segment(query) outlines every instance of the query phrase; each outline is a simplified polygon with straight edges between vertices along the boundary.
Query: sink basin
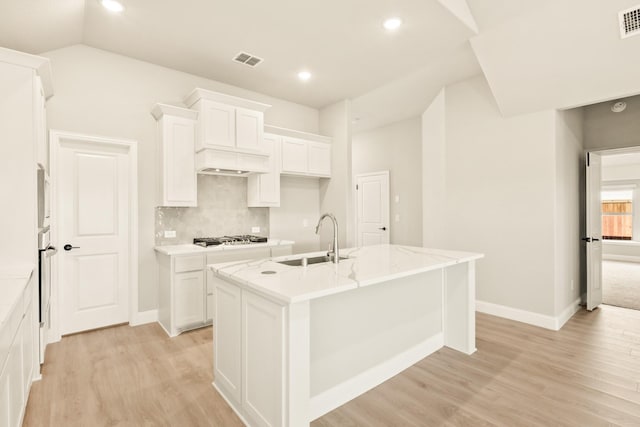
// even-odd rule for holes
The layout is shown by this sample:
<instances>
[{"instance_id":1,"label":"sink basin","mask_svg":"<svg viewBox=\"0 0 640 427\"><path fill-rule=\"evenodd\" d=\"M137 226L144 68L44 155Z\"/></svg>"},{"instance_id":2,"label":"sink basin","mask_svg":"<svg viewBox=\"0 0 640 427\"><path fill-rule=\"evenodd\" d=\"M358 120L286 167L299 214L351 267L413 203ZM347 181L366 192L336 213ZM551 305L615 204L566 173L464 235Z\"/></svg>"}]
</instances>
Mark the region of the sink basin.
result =
<instances>
[{"instance_id":1,"label":"sink basin","mask_svg":"<svg viewBox=\"0 0 640 427\"><path fill-rule=\"evenodd\" d=\"M278 261L279 263L291 266L303 266L304 264L303 260L306 259L306 264L308 265L321 263L332 262L333 258L325 255L324 256L320 256L305 258L301 258L282 261ZM340 260L349 259L346 257L339 257Z\"/></svg>"}]
</instances>

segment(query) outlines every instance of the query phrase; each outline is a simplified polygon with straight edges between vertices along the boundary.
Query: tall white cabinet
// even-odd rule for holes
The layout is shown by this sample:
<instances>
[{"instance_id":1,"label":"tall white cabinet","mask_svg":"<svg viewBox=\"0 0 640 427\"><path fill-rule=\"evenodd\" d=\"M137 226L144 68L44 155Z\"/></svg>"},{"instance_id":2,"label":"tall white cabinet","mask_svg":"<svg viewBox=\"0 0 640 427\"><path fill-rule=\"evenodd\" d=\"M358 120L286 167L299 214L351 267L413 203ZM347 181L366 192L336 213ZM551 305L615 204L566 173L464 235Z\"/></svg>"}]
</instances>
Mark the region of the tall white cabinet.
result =
<instances>
[{"instance_id":1,"label":"tall white cabinet","mask_svg":"<svg viewBox=\"0 0 640 427\"><path fill-rule=\"evenodd\" d=\"M0 169L5 179L0 180L0 194L6 205L0 212L0 266L25 264L36 266L29 282L9 318L9 322L0 324L0 425L19 426L23 416L33 379L39 377L38 312L38 262L37 179L38 163L41 168L48 169L48 148L45 105L46 99L53 95L50 64L48 59L0 47L0 160ZM8 305L12 302L1 301Z\"/></svg>"},{"instance_id":2,"label":"tall white cabinet","mask_svg":"<svg viewBox=\"0 0 640 427\"><path fill-rule=\"evenodd\" d=\"M158 206L177 207L197 207L197 182L195 164L195 129L198 112L170 105L158 103L152 110L152 114L158 122L158 138L159 178L157 202Z\"/></svg>"}]
</instances>

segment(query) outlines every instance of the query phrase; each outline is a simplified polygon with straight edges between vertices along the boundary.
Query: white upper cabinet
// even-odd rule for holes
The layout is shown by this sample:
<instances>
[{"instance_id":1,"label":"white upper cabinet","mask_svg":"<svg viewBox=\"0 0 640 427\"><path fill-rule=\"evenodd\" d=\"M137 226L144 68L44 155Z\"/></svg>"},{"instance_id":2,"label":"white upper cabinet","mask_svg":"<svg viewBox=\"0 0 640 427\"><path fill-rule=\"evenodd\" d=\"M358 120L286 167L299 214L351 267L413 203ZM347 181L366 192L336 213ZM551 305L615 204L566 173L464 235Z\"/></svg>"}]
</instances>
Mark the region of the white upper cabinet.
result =
<instances>
[{"instance_id":1,"label":"white upper cabinet","mask_svg":"<svg viewBox=\"0 0 640 427\"><path fill-rule=\"evenodd\" d=\"M321 142L289 137L282 137L281 160L281 173L287 175L292 175L329 178L331 175L331 144L326 142Z\"/></svg>"},{"instance_id":2,"label":"white upper cabinet","mask_svg":"<svg viewBox=\"0 0 640 427\"><path fill-rule=\"evenodd\" d=\"M236 108L236 145L238 149L257 151L263 151L263 146L262 142L264 129L264 113L260 111L256 111L243 108Z\"/></svg>"},{"instance_id":3,"label":"white upper cabinet","mask_svg":"<svg viewBox=\"0 0 640 427\"><path fill-rule=\"evenodd\" d=\"M282 173L289 174L306 174L308 170L307 142L299 139L287 137L283 137L281 157L281 167Z\"/></svg>"},{"instance_id":4,"label":"white upper cabinet","mask_svg":"<svg viewBox=\"0 0 640 427\"><path fill-rule=\"evenodd\" d=\"M159 172L158 199L158 206L185 207L197 206L197 185L195 163L195 128L198 112L165 104L156 104L152 112L158 123Z\"/></svg>"},{"instance_id":5,"label":"white upper cabinet","mask_svg":"<svg viewBox=\"0 0 640 427\"><path fill-rule=\"evenodd\" d=\"M280 207L280 152L281 136L265 133L263 140L263 149L269 153L269 172L264 174L257 174L248 176L248 207Z\"/></svg>"},{"instance_id":6,"label":"white upper cabinet","mask_svg":"<svg viewBox=\"0 0 640 427\"><path fill-rule=\"evenodd\" d=\"M331 176L331 144L315 142L308 142L307 146L308 152L308 173L312 175L323 176Z\"/></svg>"},{"instance_id":7,"label":"white upper cabinet","mask_svg":"<svg viewBox=\"0 0 640 427\"><path fill-rule=\"evenodd\" d=\"M196 129L196 139L195 150L199 151L204 148L213 148L221 146L231 148L235 146L235 111L234 107L213 101L204 100L199 103L197 109L200 113L201 120L198 121Z\"/></svg>"},{"instance_id":8,"label":"white upper cabinet","mask_svg":"<svg viewBox=\"0 0 640 427\"><path fill-rule=\"evenodd\" d=\"M262 153L262 143L264 123L264 112L270 105L207 90L196 88L184 101L187 106L199 112L200 116L198 120L196 134L196 152L205 149L218 149L249 153Z\"/></svg>"}]
</instances>

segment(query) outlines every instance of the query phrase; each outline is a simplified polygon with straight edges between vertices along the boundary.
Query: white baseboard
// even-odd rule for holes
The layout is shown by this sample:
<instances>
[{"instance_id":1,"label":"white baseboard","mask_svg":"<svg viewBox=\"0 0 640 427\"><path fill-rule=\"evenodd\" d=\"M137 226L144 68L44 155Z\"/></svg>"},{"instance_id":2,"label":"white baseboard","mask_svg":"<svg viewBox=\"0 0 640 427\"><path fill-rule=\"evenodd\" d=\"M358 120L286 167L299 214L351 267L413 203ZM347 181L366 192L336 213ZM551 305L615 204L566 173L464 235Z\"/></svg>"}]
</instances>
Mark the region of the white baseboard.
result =
<instances>
[{"instance_id":1,"label":"white baseboard","mask_svg":"<svg viewBox=\"0 0 640 427\"><path fill-rule=\"evenodd\" d=\"M574 313L579 310L580 299L577 299L569 305L560 315L556 317L519 309L478 300L476 302L476 311L540 327L552 330L559 330Z\"/></svg>"},{"instance_id":2,"label":"white baseboard","mask_svg":"<svg viewBox=\"0 0 640 427\"><path fill-rule=\"evenodd\" d=\"M136 326L150 323L157 322L158 318L158 309L153 309L155 310L150 310L142 312L135 313L134 318L129 321L130 326Z\"/></svg>"},{"instance_id":3,"label":"white baseboard","mask_svg":"<svg viewBox=\"0 0 640 427\"><path fill-rule=\"evenodd\" d=\"M640 257L636 256L626 255L606 254L602 254L602 259L605 260L620 261L629 262L633 262L640 263Z\"/></svg>"},{"instance_id":4,"label":"white baseboard","mask_svg":"<svg viewBox=\"0 0 640 427\"><path fill-rule=\"evenodd\" d=\"M444 335L440 333L384 362L357 375L338 385L310 398L310 420L316 419L398 374L444 346Z\"/></svg>"},{"instance_id":5,"label":"white baseboard","mask_svg":"<svg viewBox=\"0 0 640 427\"><path fill-rule=\"evenodd\" d=\"M556 316L555 320L556 322L554 330L560 330L565 323L580 309L581 298L577 298L562 311L559 316Z\"/></svg>"}]
</instances>

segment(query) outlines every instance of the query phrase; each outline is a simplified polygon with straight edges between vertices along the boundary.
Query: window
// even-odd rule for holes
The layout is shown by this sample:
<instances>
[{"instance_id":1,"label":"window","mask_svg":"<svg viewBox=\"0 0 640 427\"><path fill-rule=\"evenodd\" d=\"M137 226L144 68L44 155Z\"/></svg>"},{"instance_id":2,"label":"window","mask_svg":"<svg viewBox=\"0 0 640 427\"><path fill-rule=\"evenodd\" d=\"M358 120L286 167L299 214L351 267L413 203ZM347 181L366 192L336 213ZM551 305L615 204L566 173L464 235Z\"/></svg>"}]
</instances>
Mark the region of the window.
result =
<instances>
[{"instance_id":1,"label":"window","mask_svg":"<svg viewBox=\"0 0 640 427\"><path fill-rule=\"evenodd\" d=\"M615 190L606 190L602 191L602 238L612 240L632 240L633 218L633 189L617 189Z\"/></svg>"}]
</instances>

